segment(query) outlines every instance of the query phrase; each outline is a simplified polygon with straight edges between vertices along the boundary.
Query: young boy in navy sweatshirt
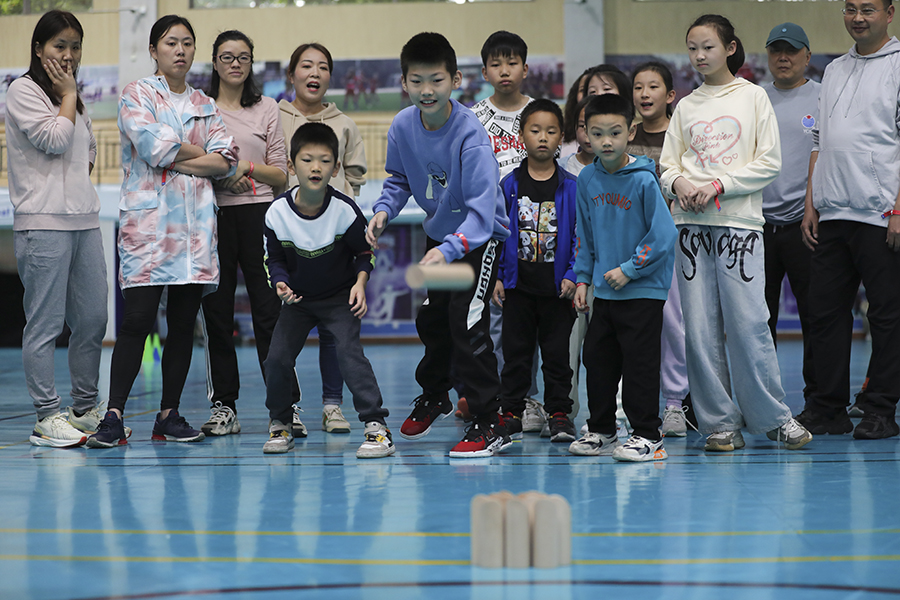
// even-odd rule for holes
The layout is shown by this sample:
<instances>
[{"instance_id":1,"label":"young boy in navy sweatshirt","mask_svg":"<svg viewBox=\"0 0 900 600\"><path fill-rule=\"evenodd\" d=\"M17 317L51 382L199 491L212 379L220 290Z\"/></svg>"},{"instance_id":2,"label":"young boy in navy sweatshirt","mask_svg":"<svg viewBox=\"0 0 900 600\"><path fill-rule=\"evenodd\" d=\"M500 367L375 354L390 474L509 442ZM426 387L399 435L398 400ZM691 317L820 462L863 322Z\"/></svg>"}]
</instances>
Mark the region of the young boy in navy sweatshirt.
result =
<instances>
[{"instance_id":1,"label":"young boy in navy sweatshirt","mask_svg":"<svg viewBox=\"0 0 900 600\"><path fill-rule=\"evenodd\" d=\"M526 397L532 384L532 366L536 343L540 343L545 392L544 406L549 418L549 431L552 442L571 442L575 440L575 429L569 417L573 402L570 397L572 370L569 364L569 338L575 318L572 301L576 289L574 267L576 244L576 177L558 166L555 157L563 132L563 116L558 104L546 99L531 101L522 111L518 136L528 156L501 183L508 211L511 235L503 247L493 301L503 308L502 341L504 364L501 374L501 399L504 424L512 440L522 437Z\"/></svg>"},{"instance_id":2,"label":"young boy in navy sweatshirt","mask_svg":"<svg viewBox=\"0 0 900 600\"><path fill-rule=\"evenodd\" d=\"M635 157L624 152L634 133L632 103L620 95L605 94L593 98L584 109L588 137L595 155L594 163L583 170L577 179L577 228L579 244L575 265L577 280L575 306L581 313L593 309L583 347L583 361L588 373L588 432L570 445L569 452L580 455L610 455L620 461L647 461L667 459L660 430L659 404L660 384L660 344L664 305L672 279L676 231L673 220L661 193L654 162L646 157ZM616 435L616 394L620 377L623 381L623 408L633 428L633 435L622 445ZM586 289L591 282L594 286L594 307L586 306Z\"/></svg>"},{"instance_id":3,"label":"young boy in navy sweatshirt","mask_svg":"<svg viewBox=\"0 0 900 600\"><path fill-rule=\"evenodd\" d=\"M382 399L372 367L364 354L360 340L360 320L367 311L365 287L374 264L374 255L366 240L366 220L354 201L328 184L339 169L337 136L329 126L321 123L307 123L297 129L291 140L289 170L297 176L299 184L274 200L265 215L266 261L270 284L284 303L275 327L264 369L266 380L266 404L270 414L270 436L263 449L264 453L283 453L293 449L291 384L296 359L313 327L323 325L335 336L340 370L353 397L354 405L364 426L365 440L356 453L358 458L377 458L391 455L396 451L385 423L388 412L382 405Z\"/></svg>"},{"instance_id":4,"label":"young boy in navy sweatshirt","mask_svg":"<svg viewBox=\"0 0 900 600\"><path fill-rule=\"evenodd\" d=\"M454 406L449 399L451 360L473 419L463 439L450 452L451 458L489 457L512 443L499 420L499 375L489 331L489 301L496 279L499 244L509 236L508 220L499 186L499 171L488 136L475 114L450 98L451 92L462 83L453 48L440 33L421 33L408 40L401 53L402 84L413 104L396 115L388 134L386 169L389 175L368 226L367 239L373 247L391 219L397 216L411 195L427 214L422 225L427 235L427 250L420 264L442 264L458 261L472 265L477 278L473 288L463 291L430 291L416 318L417 333L425 346L425 355L417 367L416 378L424 393L415 399L415 407L400 429L402 437L415 440L427 434L435 420L451 414Z\"/></svg>"}]
</instances>

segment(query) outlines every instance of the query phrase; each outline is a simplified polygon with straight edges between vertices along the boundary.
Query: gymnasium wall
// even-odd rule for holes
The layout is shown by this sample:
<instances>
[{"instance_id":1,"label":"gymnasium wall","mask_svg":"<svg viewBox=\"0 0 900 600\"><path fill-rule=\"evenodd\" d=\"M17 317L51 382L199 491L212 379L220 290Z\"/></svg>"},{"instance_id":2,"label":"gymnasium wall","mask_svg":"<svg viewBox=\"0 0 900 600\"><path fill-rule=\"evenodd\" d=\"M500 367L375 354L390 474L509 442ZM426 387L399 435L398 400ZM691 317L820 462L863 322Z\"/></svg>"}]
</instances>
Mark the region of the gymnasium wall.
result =
<instances>
[{"instance_id":1,"label":"gymnasium wall","mask_svg":"<svg viewBox=\"0 0 900 600\"><path fill-rule=\"evenodd\" d=\"M300 42L315 39L332 49L336 57L385 58L397 56L404 41L421 30L438 30L448 35L460 56L477 56L484 39L493 31L503 28L518 32L525 38L533 55L564 55L563 0L533 0L529 2L480 2L461 5L426 2L420 3L362 4L255 9L189 10L189 0L158 0L158 14L184 13L196 28L201 49L206 47L220 30L237 27L252 35L257 45L258 60L284 60ZM673 1L635 2L631 0L604 0L604 48L606 55L684 52L685 27L702 12L718 12L730 16L750 53L762 48L769 30L779 22L794 21L805 27L814 51L840 55L852 45L841 20L841 2L827 2ZM79 14L87 34L83 62L87 65L118 64L118 14ZM38 15L0 17L0 69L27 65L30 35ZM116 10L119 0L94 0L94 10Z\"/></svg>"}]
</instances>

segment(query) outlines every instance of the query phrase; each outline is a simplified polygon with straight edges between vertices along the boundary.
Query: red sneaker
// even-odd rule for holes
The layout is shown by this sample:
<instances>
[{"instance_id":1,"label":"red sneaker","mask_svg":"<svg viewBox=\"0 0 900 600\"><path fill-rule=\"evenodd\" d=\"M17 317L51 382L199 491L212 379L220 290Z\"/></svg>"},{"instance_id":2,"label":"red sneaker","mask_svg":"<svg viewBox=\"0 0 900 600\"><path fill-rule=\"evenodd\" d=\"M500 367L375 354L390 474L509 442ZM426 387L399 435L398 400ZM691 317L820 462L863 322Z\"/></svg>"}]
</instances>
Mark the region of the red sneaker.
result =
<instances>
[{"instance_id":1,"label":"red sneaker","mask_svg":"<svg viewBox=\"0 0 900 600\"><path fill-rule=\"evenodd\" d=\"M410 415L404 422L400 430L401 437L412 440L421 438L429 433L434 422L440 418L444 418L450 415L453 410L453 403L449 400L448 392L437 395L422 394L413 400L414 407Z\"/></svg>"},{"instance_id":2,"label":"red sneaker","mask_svg":"<svg viewBox=\"0 0 900 600\"><path fill-rule=\"evenodd\" d=\"M489 457L502 451L513 443L506 431L505 427L501 423L492 424L476 420L470 424L463 439L450 450L449 454L450 458L472 458Z\"/></svg>"}]
</instances>

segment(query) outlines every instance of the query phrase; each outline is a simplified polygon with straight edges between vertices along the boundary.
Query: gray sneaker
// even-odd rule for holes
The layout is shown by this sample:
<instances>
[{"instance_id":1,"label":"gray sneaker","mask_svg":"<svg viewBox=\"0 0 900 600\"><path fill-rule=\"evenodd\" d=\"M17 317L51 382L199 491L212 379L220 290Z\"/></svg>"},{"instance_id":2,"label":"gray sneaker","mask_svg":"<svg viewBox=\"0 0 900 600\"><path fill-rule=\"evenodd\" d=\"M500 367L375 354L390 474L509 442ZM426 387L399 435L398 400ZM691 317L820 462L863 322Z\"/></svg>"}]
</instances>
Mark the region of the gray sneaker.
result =
<instances>
[{"instance_id":1,"label":"gray sneaker","mask_svg":"<svg viewBox=\"0 0 900 600\"><path fill-rule=\"evenodd\" d=\"M719 432L709 435L706 441L705 450L715 452L730 452L744 447L745 443L741 433L738 429L737 431Z\"/></svg>"},{"instance_id":2,"label":"gray sneaker","mask_svg":"<svg viewBox=\"0 0 900 600\"><path fill-rule=\"evenodd\" d=\"M579 439L570 444L568 450L571 454L583 456L591 456L612 455L613 451L621 444L616 434L607 436L602 434L588 431Z\"/></svg>"},{"instance_id":3,"label":"gray sneaker","mask_svg":"<svg viewBox=\"0 0 900 600\"><path fill-rule=\"evenodd\" d=\"M306 426L302 422L300 418L300 413L303 410L296 404L291 405L293 409L292 426L292 434L294 438L305 438L308 434Z\"/></svg>"},{"instance_id":4,"label":"gray sneaker","mask_svg":"<svg viewBox=\"0 0 900 600\"><path fill-rule=\"evenodd\" d=\"M542 430L547 422L547 418L544 412L542 405L532 398L525 398L526 406L522 418L522 428L523 432L542 432L542 437L550 437L549 426L547 429L547 435L543 435Z\"/></svg>"},{"instance_id":5,"label":"gray sneaker","mask_svg":"<svg viewBox=\"0 0 900 600\"><path fill-rule=\"evenodd\" d=\"M327 433L351 433L350 423L346 419L342 413L341 406L337 405L327 404L323 406L322 423L323 430Z\"/></svg>"},{"instance_id":6,"label":"gray sneaker","mask_svg":"<svg viewBox=\"0 0 900 600\"><path fill-rule=\"evenodd\" d=\"M271 420L269 427L269 438L263 447L264 454L273 454L286 453L294 448L294 437L291 432L291 427L277 420Z\"/></svg>"},{"instance_id":7,"label":"gray sneaker","mask_svg":"<svg viewBox=\"0 0 900 600\"><path fill-rule=\"evenodd\" d=\"M378 422L373 421L365 423L365 441L358 449L356 454L357 458L382 458L392 455L395 451L390 430L384 425Z\"/></svg>"},{"instance_id":8,"label":"gray sneaker","mask_svg":"<svg viewBox=\"0 0 900 600\"><path fill-rule=\"evenodd\" d=\"M664 436L685 437L687 428L686 424L685 413L686 407L674 408L676 407L666 407L664 413L662 424L662 433Z\"/></svg>"},{"instance_id":9,"label":"gray sneaker","mask_svg":"<svg viewBox=\"0 0 900 600\"><path fill-rule=\"evenodd\" d=\"M797 450L805 445L813 439L812 434L802 425L792 418L780 427L767 432L767 436L770 440L782 442L788 450Z\"/></svg>"},{"instance_id":10,"label":"gray sneaker","mask_svg":"<svg viewBox=\"0 0 900 600\"><path fill-rule=\"evenodd\" d=\"M78 417L72 407L67 407L67 419L72 427L89 435L92 435L98 431L100 423L104 417L106 412L106 403L102 403L97 405L92 409ZM126 440L133 433L131 428L124 426Z\"/></svg>"},{"instance_id":11,"label":"gray sneaker","mask_svg":"<svg viewBox=\"0 0 900 600\"><path fill-rule=\"evenodd\" d=\"M225 406L217 400L211 409L211 415L207 422L202 425L201 429L206 435L217 436L240 433L241 426L234 412L230 407Z\"/></svg>"}]
</instances>

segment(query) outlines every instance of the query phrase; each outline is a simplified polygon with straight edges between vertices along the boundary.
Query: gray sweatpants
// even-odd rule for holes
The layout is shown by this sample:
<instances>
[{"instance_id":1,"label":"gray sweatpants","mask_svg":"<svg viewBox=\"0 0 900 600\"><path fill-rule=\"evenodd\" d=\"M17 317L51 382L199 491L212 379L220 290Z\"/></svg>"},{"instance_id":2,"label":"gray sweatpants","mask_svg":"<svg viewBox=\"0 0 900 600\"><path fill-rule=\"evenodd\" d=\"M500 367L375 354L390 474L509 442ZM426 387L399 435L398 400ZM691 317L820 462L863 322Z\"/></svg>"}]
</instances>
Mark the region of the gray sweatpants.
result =
<instances>
[{"instance_id":1,"label":"gray sweatpants","mask_svg":"<svg viewBox=\"0 0 900 600\"><path fill-rule=\"evenodd\" d=\"M73 409L82 412L93 409L97 402L101 350L107 324L107 291L106 270L100 228L76 231L33 230L15 231L15 251L19 275L24 287L24 307L27 320L23 336L23 362L27 387L40 420L59 411L60 399L55 387L54 366L55 342L67 322L71 330L68 353Z\"/></svg>"}]
</instances>

